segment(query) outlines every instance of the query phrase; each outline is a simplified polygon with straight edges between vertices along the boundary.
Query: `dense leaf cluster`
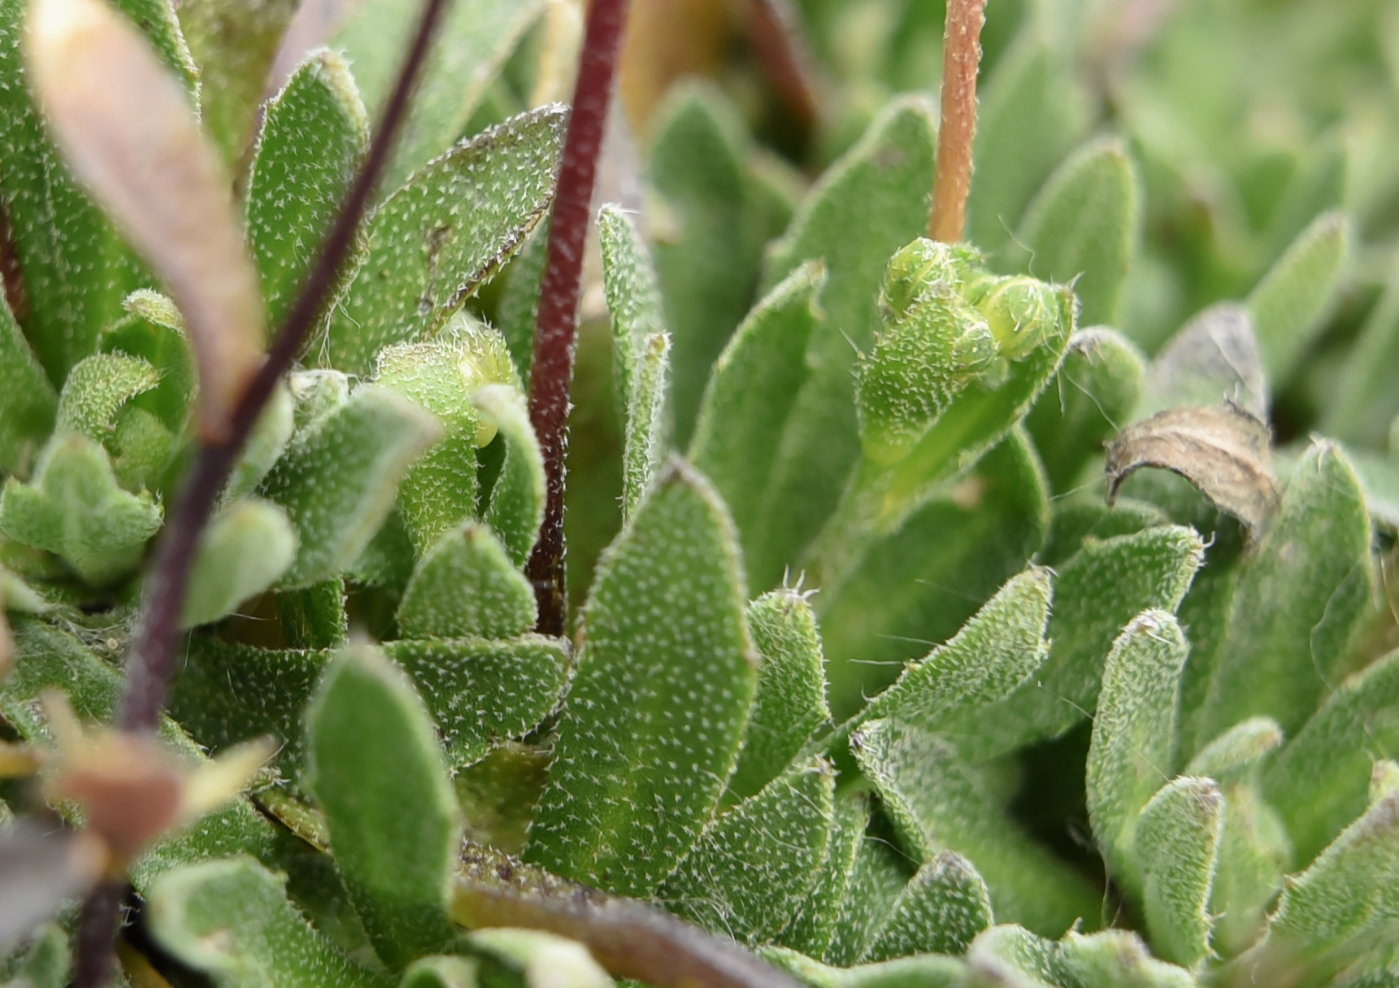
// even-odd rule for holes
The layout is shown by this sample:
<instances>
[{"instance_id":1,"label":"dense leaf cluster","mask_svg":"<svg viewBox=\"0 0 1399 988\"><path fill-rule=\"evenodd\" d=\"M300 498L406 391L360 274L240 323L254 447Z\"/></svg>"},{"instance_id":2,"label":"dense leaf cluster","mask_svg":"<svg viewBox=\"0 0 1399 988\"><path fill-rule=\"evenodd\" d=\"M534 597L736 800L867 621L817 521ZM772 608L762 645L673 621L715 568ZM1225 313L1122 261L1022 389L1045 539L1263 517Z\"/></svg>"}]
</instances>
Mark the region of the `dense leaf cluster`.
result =
<instances>
[{"instance_id":1,"label":"dense leaf cluster","mask_svg":"<svg viewBox=\"0 0 1399 988\"><path fill-rule=\"evenodd\" d=\"M640 223L622 204L598 212L599 291L586 299L569 495L577 610L571 639L536 635L536 591L523 572L544 516L545 466L526 409L530 344L566 110L543 99L569 36L569 4L458 0L350 263L297 366L266 408L203 536L184 611L182 657L160 743L189 768L261 735L277 749L246 794L153 842L128 865L140 919L124 936L121 979L135 986L609 986L612 975L685 982L709 945L751 976L824 988L1399 985L1399 670L1391 567L1399 512L1399 448L1384 451L1395 412L1399 281L1375 301L1374 271L1391 257L1399 175L1376 164L1399 145L1399 94L1376 83L1372 27L1399 72L1399 21L1376 5L1187 3L1149 39L1123 36L1127 4L992 1L967 245L923 240L934 171L938 4L807 0L803 12L819 57L839 83L803 174L765 150L723 89L682 85L645 121ZM0 0L0 197L7 217L0 337L0 596L12 657L0 663L0 971L0 984L58 988L68 976L73 924L83 812L29 784L41 762L69 757L55 691L88 726L112 722L147 559L196 442L200 378L181 311L64 166L26 85L20 0ZM370 0L258 104L291 3L115 0L182 84L232 175L270 327L280 323L362 158L405 31L397 0ZM1322 128L1363 97L1352 141ZM1242 107L1289 120L1234 126ZM757 120L758 133L781 146L781 122Z\"/></svg>"}]
</instances>

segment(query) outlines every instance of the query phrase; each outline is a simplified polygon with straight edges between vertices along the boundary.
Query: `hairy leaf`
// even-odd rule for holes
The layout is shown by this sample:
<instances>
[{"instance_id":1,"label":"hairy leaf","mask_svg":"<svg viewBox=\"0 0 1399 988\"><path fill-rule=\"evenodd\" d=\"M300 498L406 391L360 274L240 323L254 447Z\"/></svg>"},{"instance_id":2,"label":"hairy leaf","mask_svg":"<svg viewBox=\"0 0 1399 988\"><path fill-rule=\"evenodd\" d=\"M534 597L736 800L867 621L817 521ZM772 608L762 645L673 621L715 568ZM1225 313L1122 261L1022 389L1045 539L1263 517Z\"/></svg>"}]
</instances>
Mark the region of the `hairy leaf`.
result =
<instances>
[{"instance_id":1,"label":"hairy leaf","mask_svg":"<svg viewBox=\"0 0 1399 988\"><path fill-rule=\"evenodd\" d=\"M858 963L873 946L875 936L888 919L913 870L913 864L904 853L884 839L862 832L856 846L844 897L830 942L821 959L827 963L845 967Z\"/></svg>"},{"instance_id":2,"label":"hairy leaf","mask_svg":"<svg viewBox=\"0 0 1399 988\"><path fill-rule=\"evenodd\" d=\"M549 206L567 111L560 107L548 107L513 119L461 145L424 167L378 209L368 227L368 253L333 318L323 353L312 352L313 359L350 373L369 374L379 351L388 344L421 340L440 327L471 293L516 252ZM459 12L472 10L464 3Z\"/></svg>"},{"instance_id":3,"label":"hairy leaf","mask_svg":"<svg viewBox=\"0 0 1399 988\"><path fill-rule=\"evenodd\" d=\"M656 891L656 896L671 911L715 932L751 943L769 942L787 923L793 909L802 903L817 878L819 865L826 854L833 817L834 772L825 760L816 759L776 778L756 794L715 818L699 837L690 851Z\"/></svg>"},{"instance_id":4,"label":"hairy leaf","mask_svg":"<svg viewBox=\"0 0 1399 988\"><path fill-rule=\"evenodd\" d=\"M297 437L260 486L260 494L285 507L300 540L297 560L282 580L284 586L306 585L335 576L351 564L369 542L393 504L395 485L409 464L440 432L434 419L388 390L364 386L347 402Z\"/></svg>"},{"instance_id":5,"label":"hairy leaf","mask_svg":"<svg viewBox=\"0 0 1399 988\"><path fill-rule=\"evenodd\" d=\"M1399 723L1393 714L1399 703L1399 653L1392 653L1340 684L1264 772L1265 792L1285 821L1300 861L1309 861L1367 806L1371 766L1376 759L1399 757Z\"/></svg>"},{"instance_id":6,"label":"hairy leaf","mask_svg":"<svg viewBox=\"0 0 1399 988\"><path fill-rule=\"evenodd\" d=\"M441 751L425 708L405 676L368 645L345 651L328 667L307 714L312 787L325 814L332 850L350 897L380 958L392 968L402 968L417 956L442 947L454 936L446 911L446 896L460 837L460 816Z\"/></svg>"},{"instance_id":7,"label":"hairy leaf","mask_svg":"<svg viewBox=\"0 0 1399 988\"><path fill-rule=\"evenodd\" d=\"M824 260L828 278L821 294L823 317L808 346L809 376L798 392L772 467L772 479L754 530L765 536L750 547L746 557L757 587L770 584L793 562L836 505L860 447L852 399L854 348L868 349L879 324L876 296L890 255L923 231L933 171L934 127L929 107L919 100L896 101L875 120L862 140L826 173L797 212L786 235L774 246L764 280L768 289L806 260Z\"/></svg>"},{"instance_id":8,"label":"hairy leaf","mask_svg":"<svg viewBox=\"0 0 1399 988\"><path fill-rule=\"evenodd\" d=\"M1151 609L1134 618L1115 641L1104 668L1087 765L1087 805L1095 837L1111 874L1140 895L1144 879L1137 865L1135 845L1139 814L1155 792L1171 778L1179 705L1179 682L1190 649L1173 615Z\"/></svg>"},{"instance_id":9,"label":"hairy leaf","mask_svg":"<svg viewBox=\"0 0 1399 988\"><path fill-rule=\"evenodd\" d=\"M556 760L531 831L525 858L559 874L631 896L650 893L695 840L714 807L733 768L757 677L757 665L744 618L745 592L732 525L712 488L690 468L677 460L670 465L602 561L585 613L585 636L559 731Z\"/></svg>"},{"instance_id":10,"label":"hairy leaf","mask_svg":"<svg viewBox=\"0 0 1399 988\"><path fill-rule=\"evenodd\" d=\"M623 519L629 517L645 492L661 461L666 440L666 387L669 364L670 339L665 326L655 271L636 230L620 208L609 205L600 210L598 220L607 304L612 317L614 365L624 417L623 484Z\"/></svg>"},{"instance_id":11,"label":"hairy leaf","mask_svg":"<svg viewBox=\"0 0 1399 988\"><path fill-rule=\"evenodd\" d=\"M1022 568L1042 542L1049 518L1049 495L1038 460L1024 432L1017 427L968 474L868 549L856 570L816 596L827 654L832 703L838 717L854 715L867 696L894 680L902 663L922 656L929 645L952 638L986 599Z\"/></svg>"},{"instance_id":12,"label":"hairy leaf","mask_svg":"<svg viewBox=\"0 0 1399 988\"><path fill-rule=\"evenodd\" d=\"M665 308L664 320L673 335L673 407L677 444L691 443L711 368L754 300L765 244L785 227L791 211L768 195L745 157L749 153L744 125L734 110L715 89L681 82L659 115L645 172L664 211L652 222L655 264ZM732 506L735 502L716 476L711 475ZM781 420L772 426L780 432Z\"/></svg>"},{"instance_id":13,"label":"hairy leaf","mask_svg":"<svg viewBox=\"0 0 1399 988\"><path fill-rule=\"evenodd\" d=\"M107 452L82 434L73 434L52 444L42 456L30 486L9 478L0 494L0 532L18 543L55 553L88 583L101 585L127 573L138 563L144 545L160 529L162 510L148 494L133 495L120 488Z\"/></svg>"},{"instance_id":14,"label":"hairy leaf","mask_svg":"<svg viewBox=\"0 0 1399 988\"><path fill-rule=\"evenodd\" d=\"M1224 824L1223 797L1212 779L1182 777L1162 788L1144 807L1137 822L1132 852L1135 871L1140 877L1146 924L1155 950L1167 961L1192 969L1210 953L1210 934L1214 923L1210 907L1217 852Z\"/></svg>"},{"instance_id":15,"label":"hairy leaf","mask_svg":"<svg viewBox=\"0 0 1399 988\"><path fill-rule=\"evenodd\" d=\"M1078 149L1057 168L1026 210L1015 241L1030 253L1020 265L1039 278L1072 284L1081 306L1080 323L1089 326L1114 323L1122 282L1137 250L1140 236L1141 189L1132 161L1121 141L1111 138L1093 142Z\"/></svg>"},{"instance_id":16,"label":"hairy leaf","mask_svg":"<svg viewBox=\"0 0 1399 988\"><path fill-rule=\"evenodd\" d=\"M37 454L54 425L58 399L35 354L17 324L8 305L0 306L0 471L14 475L27 476Z\"/></svg>"},{"instance_id":17,"label":"hairy leaf","mask_svg":"<svg viewBox=\"0 0 1399 988\"><path fill-rule=\"evenodd\" d=\"M817 262L801 264L752 309L717 358L700 404L689 457L708 476L731 507L749 558L764 534L758 528L762 504L772 476L773 463L798 394L809 373L805 353L820 318L815 301L824 284L824 270Z\"/></svg>"},{"instance_id":18,"label":"hairy leaf","mask_svg":"<svg viewBox=\"0 0 1399 988\"><path fill-rule=\"evenodd\" d=\"M815 616L806 597L797 590L782 589L769 592L756 600L747 609L748 625L761 660L754 702L747 723L743 744L729 787L730 796L741 799L755 794L788 767L817 729L831 719L825 696L824 664Z\"/></svg>"},{"instance_id":19,"label":"hairy leaf","mask_svg":"<svg viewBox=\"0 0 1399 988\"><path fill-rule=\"evenodd\" d=\"M1203 543L1193 531L1173 526L1161 526L1086 544L1065 563L1057 567L1054 602L1047 635L1052 643L1049 657L1037 674L1006 699L953 720L944 732L957 739L965 758L980 760L1010 751L1030 741L1058 736L1093 712L1101 685L1103 667L1113 642L1125 624L1144 609L1176 610L1203 556Z\"/></svg>"},{"instance_id":20,"label":"hairy leaf","mask_svg":"<svg viewBox=\"0 0 1399 988\"><path fill-rule=\"evenodd\" d=\"M442 154L456 141L495 75L543 6L542 0L465 0L447 14L425 68L383 185L387 192L399 188L410 174ZM401 5L392 0L369 0L339 30L332 44L347 53L364 96L364 102L376 116L383 110L396 77L400 56L411 39L412 19L403 16Z\"/></svg>"},{"instance_id":21,"label":"hairy leaf","mask_svg":"<svg viewBox=\"0 0 1399 988\"><path fill-rule=\"evenodd\" d=\"M813 885L804 902L795 910L791 920L777 938L777 942L813 957L824 957L831 944L849 888L857 852L863 844L870 816L867 798L862 794L843 794L835 799L826 855L817 871Z\"/></svg>"},{"instance_id":22,"label":"hairy leaf","mask_svg":"<svg viewBox=\"0 0 1399 988\"><path fill-rule=\"evenodd\" d=\"M368 146L368 121L346 64L337 54L323 50L314 53L298 67L279 94L267 103L247 184L244 209L249 244L259 270L269 334L279 328L318 253ZM357 261L350 261L342 270L353 271Z\"/></svg>"},{"instance_id":23,"label":"hairy leaf","mask_svg":"<svg viewBox=\"0 0 1399 988\"><path fill-rule=\"evenodd\" d=\"M945 852L921 867L901 893L866 958L870 961L886 961L913 954L944 954L958 956L963 954L977 934L992 924L991 904L985 883L970 862L954 853Z\"/></svg>"},{"instance_id":24,"label":"hairy leaf","mask_svg":"<svg viewBox=\"0 0 1399 988\"><path fill-rule=\"evenodd\" d=\"M148 897L146 924L157 943L180 962L208 976L218 988L307 988L332 983L350 988L387 988L392 982L352 961L312 927L287 897L286 880L245 857L192 865L165 873L154 882Z\"/></svg>"},{"instance_id":25,"label":"hairy leaf","mask_svg":"<svg viewBox=\"0 0 1399 988\"><path fill-rule=\"evenodd\" d=\"M764 947L757 952L766 960L790 973L812 988L957 988L965 983L966 971L962 962L956 958L924 954L909 956L886 962L845 967L831 967L794 950L784 947Z\"/></svg>"},{"instance_id":26,"label":"hairy leaf","mask_svg":"<svg viewBox=\"0 0 1399 988\"><path fill-rule=\"evenodd\" d=\"M55 432L60 435L79 433L100 444L108 438L118 413L129 400L155 387L160 376L156 369L143 359L116 354L98 354L80 361L71 371L59 397L55 427Z\"/></svg>"},{"instance_id":27,"label":"hairy leaf","mask_svg":"<svg viewBox=\"0 0 1399 988\"><path fill-rule=\"evenodd\" d=\"M213 519L203 535L199 552L190 575L181 622L182 628L190 628L217 620L230 613L246 599L267 589L292 565L297 553L297 536L284 510L278 505L255 499L245 499L234 503Z\"/></svg>"},{"instance_id":28,"label":"hairy leaf","mask_svg":"<svg viewBox=\"0 0 1399 988\"><path fill-rule=\"evenodd\" d=\"M484 421L492 423L498 430L499 441L506 443L505 459L491 494L483 519L502 541L516 566L524 566L537 539L544 512L545 478L542 456L522 396L516 389L495 385L482 388L473 394L472 401Z\"/></svg>"},{"instance_id":29,"label":"hairy leaf","mask_svg":"<svg viewBox=\"0 0 1399 988\"><path fill-rule=\"evenodd\" d=\"M1095 914L1096 894L1072 869L1023 833L1004 811L978 771L961 760L952 742L924 730L892 720L876 720L865 723L851 735L851 748L865 775L873 784L902 839L926 862L947 849L967 858L985 878L996 915L1049 933L1065 930L1078 918Z\"/></svg>"},{"instance_id":30,"label":"hairy leaf","mask_svg":"<svg viewBox=\"0 0 1399 988\"><path fill-rule=\"evenodd\" d=\"M1350 641L1371 604L1375 579L1370 551L1371 529L1360 484L1342 451L1324 441L1313 446L1296 467L1269 530L1239 578L1226 639L1209 693L1202 734L1209 737L1253 715L1271 715L1286 732L1296 731L1347 671Z\"/></svg>"},{"instance_id":31,"label":"hairy leaf","mask_svg":"<svg viewBox=\"0 0 1399 988\"><path fill-rule=\"evenodd\" d=\"M1346 260L1350 232L1346 217L1340 213L1326 213L1314 220L1296 239L1249 295L1247 305L1254 324L1268 378L1276 384L1283 384L1292 375L1318 333L1325 325Z\"/></svg>"},{"instance_id":32,"label":"hairy leaf","mask_svg":"<svg viewBox=\"0 0 1399 988\"><path fill-rule=\"evenodd\" d=\"M1144 367L1140 351L1130 341L1110 329L1094 328L1074 333L1056 377L1026 417L1026 426L1043 460L1052 491L1062 494L1072 489L1087 463L1097 455L1104 441L1120 429L1122 423L1128 421L1140 397Z\"/></svg>"},{"instance_id":33,"label":"hairy leaf","mask_svg":"<svg viewBox=\"0 0 1399 988\"><path fill-rule=\"evenodd\" d=\"M503 547L488 529L473 522L444 534L419 563L404 593L397 615L400 632L406 638L454 638L458 637L509 638L522 634L536 623L536 602L531 584L512 564Z\"/></svg>"},{"instance_id":34,"label":"hairy leaf","mask_svg":"<svg viewBox=\"0 0 1399 988\"><path fill-rule=\"evenodd\" d=\"M184 86L165 70L136 28L98 0L44 0L34 6L25 50L30 76L53 133L70 167L113 217L127 237L167 283L186 320L200 373L200 426L210 438L223 436L231 410L261 359L262 313L259 286L226 192L227 179L213 151L198 130Z\"/></svg>"}]
</instances>

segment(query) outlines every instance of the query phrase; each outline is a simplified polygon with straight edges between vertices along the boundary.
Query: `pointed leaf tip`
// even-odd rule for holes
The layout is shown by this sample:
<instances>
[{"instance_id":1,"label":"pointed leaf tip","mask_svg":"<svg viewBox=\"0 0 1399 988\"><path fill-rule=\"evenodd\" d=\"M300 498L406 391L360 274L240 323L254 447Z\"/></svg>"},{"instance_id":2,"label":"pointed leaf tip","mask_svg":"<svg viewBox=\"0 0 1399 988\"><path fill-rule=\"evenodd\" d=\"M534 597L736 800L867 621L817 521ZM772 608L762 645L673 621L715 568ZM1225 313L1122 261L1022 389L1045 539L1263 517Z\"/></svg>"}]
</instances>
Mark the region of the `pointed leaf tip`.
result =
<instances>
[{"instance_id":1,"label":"pointed leaf tip","mask_svg":"<svg viewBox=\"0 0 1399 988\"><path fill-rule=\"evenodd\" d=\"M256 274L247 255L228 191L229 183L214 152L201 135L183 85L169 73L134 26L101 0L35 0L28 14L25 53L30 76L54 138L70 167L168 286L185 317L201 377L200 426L206 437L218 439L226 432L230 412L260 360L262 303Z\"/></svg>"}]
</instances>

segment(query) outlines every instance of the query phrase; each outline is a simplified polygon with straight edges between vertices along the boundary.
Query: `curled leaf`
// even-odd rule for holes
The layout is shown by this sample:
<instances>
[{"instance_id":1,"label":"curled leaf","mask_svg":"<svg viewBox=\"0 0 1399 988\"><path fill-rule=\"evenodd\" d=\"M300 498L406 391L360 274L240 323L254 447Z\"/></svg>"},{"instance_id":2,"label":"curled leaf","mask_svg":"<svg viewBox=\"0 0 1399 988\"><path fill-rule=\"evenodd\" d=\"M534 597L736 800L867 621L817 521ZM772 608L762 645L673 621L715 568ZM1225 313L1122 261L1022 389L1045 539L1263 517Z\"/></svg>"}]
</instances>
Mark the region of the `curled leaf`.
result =
<instances>
[{"instance_id":1,"label":"curled leaf","mask_svg":"<svg viewBox=\"0 0 1399 988\"><path fill-rule=\"evenodd\" d=\"M262 303L256 272L245 252L240 228L229 195L229 182L216 155L200 133L183 85L167 71L138 31L102 0L35 0L29 13L25 53L31 78L54 137L70 167L165 282L188 323L201 378L200 428L207 438L218 439L225 432L232 407L260 361Z\"/></svg>"},{"instance_id":2,"label":"curled leaf","mask_svg":"<svg viewBox=\"0 0 1399 988\"><path fill-rule=\"evenodd\" d=\"M1279 502L1279 494L1269 461L1270 432L1267 424L1231 401L1215 406L1191 406L1168 409L1124 429L1108 448L1105 466L1109 504L1114 500L1121 485L1130 474L1143 467L1166 469L1185 477L1220 509L1238 518L1256 536Z\"/></svg>"}]
</instances>

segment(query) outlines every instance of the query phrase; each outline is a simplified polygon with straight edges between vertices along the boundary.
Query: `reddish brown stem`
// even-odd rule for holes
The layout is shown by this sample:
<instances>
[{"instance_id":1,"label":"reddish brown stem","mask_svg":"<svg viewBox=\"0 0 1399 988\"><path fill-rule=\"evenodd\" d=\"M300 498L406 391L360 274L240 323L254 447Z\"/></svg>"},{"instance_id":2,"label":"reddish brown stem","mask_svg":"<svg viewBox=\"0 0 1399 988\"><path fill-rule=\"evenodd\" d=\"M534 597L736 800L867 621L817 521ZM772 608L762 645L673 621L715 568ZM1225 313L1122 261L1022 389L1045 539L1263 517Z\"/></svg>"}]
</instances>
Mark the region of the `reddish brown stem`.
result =
<instances>
[{"instance_id":1,"label":"reddish brown stem","mask_svg":"<svg viewBox=\"0 0 1399 988\"><path fill-rule=\"evenodd\" d=\"M117 718L123 731L153 732L165 701L178 654L179 626L190 574L202 536L238 456L280 378L288 371L323 310L343 265L407 111L410 95L448 0L425 0L418 29L365 161L298 296L260 368L235 406L227 438L217 443L201 443L159 544L145 590L145 608L133 640L127 667L127 679ZM120 887L105 881L85 901L79 921L75 988L102 988L110 978Z\"/></svg>"},{"instance_id":2,"label":"reddish brown stem","mask_svg":"<svg viewBox=\"0 0 1399 988\"><path fill-rule=\"evenodd\" d=\"M538 602L538 630L543 634L562 635L566 625L564 506L567 427L582 269L598 161L604 136L620 43L630 0L593 0L589 8L572 107L560 165L535 330L529 399L530 418L541 448L547 482L544 520L527 568Z\"/></svg>"},{"instance_id":3,"label":"reddish brown stem","mask_svg":"<svg viewBox=\"0 0 1399 988\"><path fill-rule=\"evenodd\" d=\"M976 113L976 84L981 52L979 39L984 20L985 0L949 0L946 13L941 101L941 122L937 144L933 200L929 224L929 237L953 244L962 238L972 165L972 150Z\"/></svg>"},{"instance_id":4,"label":"reddish brown stem","mask_svg":"<svg viewBox=\"0 0 1399 988\"><path fill-rule=\"evenodd\" d=\"M799 14L791 0L750 0L750 13L748 25L749 40L771 82L789 109L805 128L814 125L820 112L813 60L800 27Z\"/></svg>"}]
</instances>

